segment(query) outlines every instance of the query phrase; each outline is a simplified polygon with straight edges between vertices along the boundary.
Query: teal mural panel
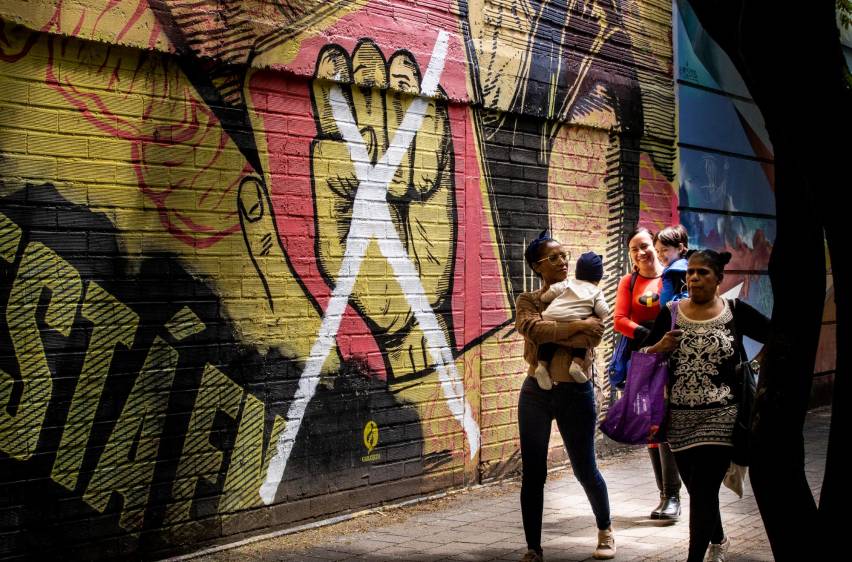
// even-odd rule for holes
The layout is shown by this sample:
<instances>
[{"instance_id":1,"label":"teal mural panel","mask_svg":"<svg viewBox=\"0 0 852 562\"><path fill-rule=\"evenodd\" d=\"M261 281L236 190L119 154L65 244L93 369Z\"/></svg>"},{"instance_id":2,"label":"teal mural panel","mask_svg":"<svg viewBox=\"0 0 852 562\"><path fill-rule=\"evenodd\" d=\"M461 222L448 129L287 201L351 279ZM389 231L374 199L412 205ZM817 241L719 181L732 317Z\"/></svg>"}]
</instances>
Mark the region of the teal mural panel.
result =
<instances>
[{"instance_id":1,"label":"teal mural panel","mask_svg":"<svg viewBox=\"0 0 852 562\"><path fill-rule=\"evenodd\" d=\"M680 148L680 172L679 205L683 208L707 209L725 211L775 215L775 210L773 178L774 172L774 164L753 159L741 158L724 154L684 148Z\"/></svg>"}]
</instances>

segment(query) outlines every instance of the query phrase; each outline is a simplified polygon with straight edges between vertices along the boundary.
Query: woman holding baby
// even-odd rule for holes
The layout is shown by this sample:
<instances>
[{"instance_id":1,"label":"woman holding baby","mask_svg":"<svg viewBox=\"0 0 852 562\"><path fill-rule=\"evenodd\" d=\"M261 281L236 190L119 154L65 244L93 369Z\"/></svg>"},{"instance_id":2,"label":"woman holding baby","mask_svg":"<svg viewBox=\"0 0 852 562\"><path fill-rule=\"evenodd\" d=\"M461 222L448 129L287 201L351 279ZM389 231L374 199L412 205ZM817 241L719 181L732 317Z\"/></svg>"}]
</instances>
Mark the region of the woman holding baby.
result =
<instances>
[{"instance_id":1,"label":"woman holding baby","mask_svg":"<svg viewBox=\"0 0 852 562\"><path fill-rule=\"evenodd\" d=\"M609 501L606 484L596 465L594 439L596 424L596 407L593 386L587 375L591 360L589 350L599 344L603 333L603 324L595 311L599 291L595 286L602 276L601 256L589 253L578 259L578 268L583 268L583 276L594 280L568 284L558 296L548 292L551 287L566 281L568 274L568 256L560 243L549 236L545 231L526 248L525 257L528 265L542 281L541 290L519 294L516 304L516 329L524 338L524 357L529 365L528 375L522 385L518 405L518 419L523 470L521 496L522 517L528 549L523 561L531 562L543 560L541 541L544 484L546 479L548 446L552 424L555 420L570 460L573 473L582 486L591 505L598 531L598 544L592 556L597 559L613 559L616 549L611 526ZM546 294L555 301L560 298L580 319L569 321L548 320L542 315L549 306L541 297ZM541 346L556 344L548 355L545 372L547 380L542 387L536 378Z\"/></svg>"}]
</instances>

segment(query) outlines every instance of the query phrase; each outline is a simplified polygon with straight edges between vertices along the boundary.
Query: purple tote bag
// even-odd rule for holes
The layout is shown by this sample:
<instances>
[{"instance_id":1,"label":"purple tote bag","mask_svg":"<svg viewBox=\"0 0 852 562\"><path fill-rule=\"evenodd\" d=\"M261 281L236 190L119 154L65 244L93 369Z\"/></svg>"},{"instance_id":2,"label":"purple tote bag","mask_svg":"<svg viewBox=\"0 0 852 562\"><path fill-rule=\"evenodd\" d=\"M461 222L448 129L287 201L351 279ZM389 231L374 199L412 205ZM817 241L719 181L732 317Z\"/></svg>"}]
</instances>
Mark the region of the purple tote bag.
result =
<instances>
[{"instance_id":1,"label":"purple tote bag","mask_svg":"<svg viewBox=\"0 0 852 562\"><path fill-rule=\"evenodd\" d=\"M604 421L600 426L602 432L615 441L630 444L643 444L658 443L665 440L663 428L667 413L666 396L666 387L668 383L669 358L667 353L646 353L635 351L631 356L623 396L611 406ZM677 303L672 304L672 327L674 327L677 314Z\"/></svg>"}]
</instances>

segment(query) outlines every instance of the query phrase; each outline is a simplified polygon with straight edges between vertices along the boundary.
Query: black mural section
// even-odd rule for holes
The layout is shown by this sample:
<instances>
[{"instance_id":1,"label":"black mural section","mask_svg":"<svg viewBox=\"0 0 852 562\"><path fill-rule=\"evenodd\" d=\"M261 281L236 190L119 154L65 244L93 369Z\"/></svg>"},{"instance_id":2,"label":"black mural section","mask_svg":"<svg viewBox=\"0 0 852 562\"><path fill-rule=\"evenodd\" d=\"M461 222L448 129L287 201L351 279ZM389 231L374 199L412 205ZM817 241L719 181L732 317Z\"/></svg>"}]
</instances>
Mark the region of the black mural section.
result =
<instances>
[{"instance_id":1,"label":"black mural section","mask_svg":"<svg viewBox=\"0 0 852 562\"><path fill-rule=\"evenodd\" d=\"M54 383L52 390L35 454L21 462L0 451L0 557L43 558L48 555L71 559L100 559L126 555L149 557L222 536L221 495L237 435L238 421L218 410L209 433L210 443L224 454L216 483L198 479L191 511L192 525L182 525L180 533L173 530L167 516L203 372L208 364L216 367L243 390L243 411L249 394L264 404L263 448L268 449L275 416L285 417L301 372L301 365L272 351L264 356L235 340L234 331L215 292L204 280L191 276L173 255L144 255L137 264L122 253L116 229L104 215L68 202L50 185L30 186L0 201L0 212L21 228L22 236L15 265L0 260L0 368L14 378L21 377L5 316L9 295L23 251L29 243L40 242L74 266L87 289L95 282L139 315L139 326L131 347L118 346L98 402L76 485L70 491L50 477L94 326L78 312L69 338L44 325L44 314L51 295L45 290L35 315ZM275 502L295 502L292 520L309 518L307 510L300 518L300 499L366 486L386 480L417 476L423 472L422 437L417 411L388 391L386 383L370 376L365 365L346 361L337 374L325 376L308 408ZM166 396L167 404L151 486L140 528L129 530L119 525L122 498L114 493L102 514L82 499L155 339L161 338L178 353L177 367ZM186 306L203 323L203 329L178 340L165 326ZM364 427L371 420L379 426L380 436L371 461L365 461ZM19 380L8 403L2 405L12 416L21 393Z\"/></svg>"}]
</instances>

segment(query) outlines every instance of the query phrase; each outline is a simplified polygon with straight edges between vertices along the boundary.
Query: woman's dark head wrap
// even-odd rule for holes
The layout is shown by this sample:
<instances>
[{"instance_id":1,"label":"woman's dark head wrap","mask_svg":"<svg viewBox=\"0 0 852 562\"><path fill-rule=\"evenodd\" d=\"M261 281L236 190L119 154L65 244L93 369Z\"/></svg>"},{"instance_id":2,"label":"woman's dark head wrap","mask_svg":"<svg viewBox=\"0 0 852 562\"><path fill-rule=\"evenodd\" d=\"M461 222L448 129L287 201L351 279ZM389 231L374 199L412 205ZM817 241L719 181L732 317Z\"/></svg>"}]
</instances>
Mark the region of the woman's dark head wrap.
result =
<instances>
[{"instance_id":1,"label":"woman's dark head wrap","mask_svg":"<svg viewBox=\"0 0 852 562\"><path fill-rule=\"evenodd\" d=\"M549 234L549 229L544 229L537 238L531 241L528 245L524 253L525 260L531 269L534 269L534 266L541 257L541 252L548 242L555 241Z\"/></svg>"}]
</instances>

